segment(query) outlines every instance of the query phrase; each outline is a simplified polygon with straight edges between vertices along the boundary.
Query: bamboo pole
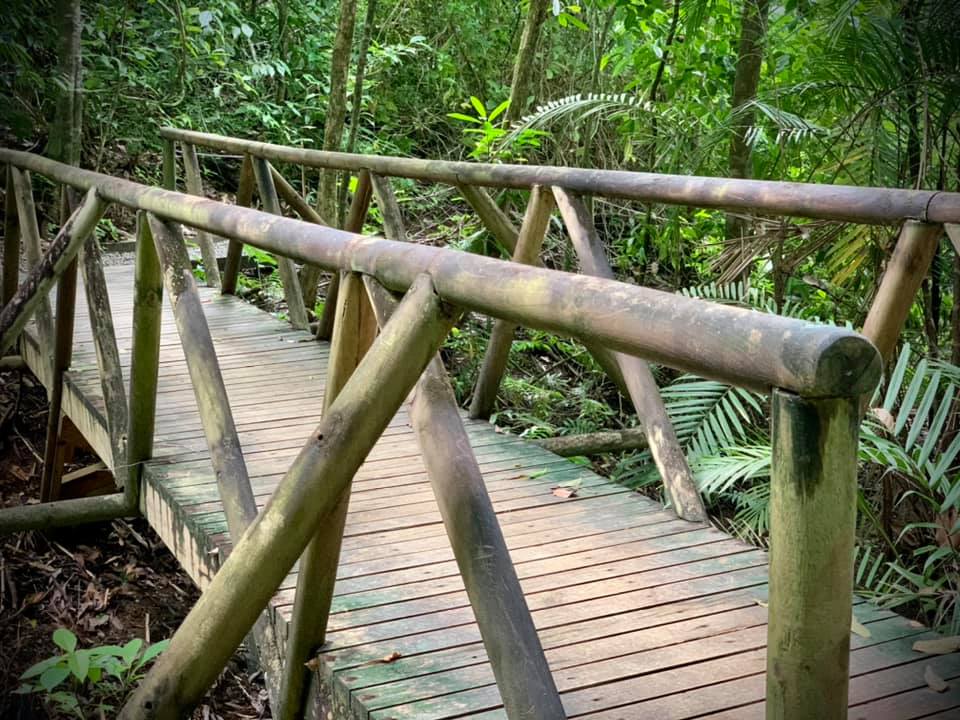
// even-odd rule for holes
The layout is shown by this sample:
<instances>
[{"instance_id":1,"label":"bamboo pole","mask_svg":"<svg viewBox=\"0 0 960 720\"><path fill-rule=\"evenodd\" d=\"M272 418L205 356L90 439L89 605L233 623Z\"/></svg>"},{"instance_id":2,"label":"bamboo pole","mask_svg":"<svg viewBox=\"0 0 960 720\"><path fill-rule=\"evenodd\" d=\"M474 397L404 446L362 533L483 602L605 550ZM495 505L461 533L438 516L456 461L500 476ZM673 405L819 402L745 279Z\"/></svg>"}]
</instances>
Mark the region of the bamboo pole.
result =
<instances>
[{"instance_id":1,"label":"bamboo pole","mask_svg":"<svg viewBox=\"0 0 960 720\"><path fill-rule=\"evenodd\" d=\"M853 586L853 557L856 517L859 408L857 397L808 399L777 389L772 394L773 452L770 515L771 534L766 717L772 720L847 718L850 626Z\"/></svg>"},{"instance_id":2,"label":"bamboo pole","mask_svg":"<svg viewBox=\"0 0 960 720\"><path fill-rule=\"evenodd\" d=\"M32 190L32 181L29 171L22 172L15 168L11 168L20 237L25 250L28 267L32 269L40 263L43 253L39 228ZM40 298L36 313L36 322L39 339L44 346L49 347L53 346L53 318L48 295L44 295Z\"/></svg>"},{"instance_id":3,"label":"bamboo pole","mask_svg":"<svg viewBox=\"0 0 960 720\"><path fill-rule=\"evenodd\" d=\"M517 233L512 223L507 216L483 188L472 184L457 184L458 189L462 195L474 209L483 224L505 251L505 255L512 255L516 252L517 238Z\"/></svg>"},{"instance_id":4,"label":"bamboo pole","mask_svg":"<svg viewBox=\"0 0 960 720\"><path fill-rule=\"evenodd\" d=\"M428 277L418 278L395 314L354 373L288 471L265 508L243 536L171 640L170 644L119 714L123 720L178 720L209 688L312 537L332 511L346 487L448 333L455 319L434 291Z\"/></svg>"},{"instance_id":5,"label":"bamboo pole","mask_svg":"<svg viewBox=\"0 0 960 720\"><path fill-rule=\"evenodd\" d=\"M148 213L147 219L161 267L164 284L171 305L193 388L222 503L234 543L257 514L256 505L215 349L192 272L189 256L179 228Z\"/></svg>"},{"instance_id":6,"label":"bamboo pole","mask_svg":"<svg viewBox=\"0 0 960 720\"><path fill-rule=\"evenodd\" d=\"M48 297L53 286L72 263L85 240L92 232L108 205L97 193L96 189L90 189L81 207L69 218L53 241L37 266L30 272L13 297L0 311L0 355L9 349L40 303L41 298Z\"/></svg>"},{"instance_id":7,"label":"bamboo pole","mask_svg":"<svg viewBox=\"0 0 960 720\"><path fill-rule=\"evenodd\" d=\"M889 361L921 285L929 270L944 230L942 225L909 221L904 224L863 327L862 333L872 341L879 351L884 362Z\"/></svg>"},{"instance_id":8,"label":"bamboo pole","mask_svg":"<svg viewBox=\"0 0 960 720\"><path fill-rule=\"evenodd\" d=\"M220 274L214 240L206 231L197 230L197 243L200 249L205 276L205 284L209 287L220 287ZM200 197L205 196L200 168L195 145L188 142L181 142L182 157L187 191L191 194Z\"/></svg>"},{"instance_id":9,"label":"bamboo pole","mask_svg":"<svg viewBox=\"0 0 960 720\"><path fill-rule=\"evenodd\" d=\"M643 428L626 428L619 430L611 430L573 435L569 435L534 439L529 442L562 457L583 456L648 448L646 433Z\"/></svg>"},{"instance_id":10,"label":"bamboo pole","mask_svg":"<svg viewBox=\"0 0 960 720\"><path fill-rule=\"evenodd\" d=\"M288 628L284 668L277 720L295 720L301 716L310 673L304 665L324 641L350 496L349 480L333 510L308 545L300 561L292 616ZM340 284L324 396L323 411L325 416L362 359L361 335L363 331L364 293L360 275L353 273L343 273Z\"/></svg>"},{"instance_id":11,"label":"bamboo pole","mask_svg":"<svg viewBox=\"0 0 960 720\"><path fill-rule=\"evenodd\" d=\"M127 463L126 452L128 425L128 407L119 352L113 322L108 289L103 270L101 249L95 234L91 234L79 251L80 264L101 385L106 411L106 417L111 450L111 467L118 482L122 484L121 473Z\"/></svg>"},{"instance_id":12,"label":"bamboo pole","mask_svg":"<svg viewBox=\"0 0 960 720\"><path fill-rule=\"evenodd\" d=\"M648 446L662 478L667 496L680 518L694 521L704 521L707 517L706 510L652 373L647 363L639 358L621 353L613 353L613 359L622 372L630 397L647 437ZM553 193L580 262L582 272L612 280L614 275L595 229L591 215L580 198L559 187L553 187Z\"/></svg>"},{"instance_id":13,"label":"bamboo pole","mask_svg":"<svg viewBox=\"0 0 960 720\"><path fill-rule=\"evenodd\" d=\"M128 470L125 476L124 489L128 502L136 506L139 502L143 463L152 457L156 411L163 288L161 270L156 249L145 212L137 215L137 241L134 274L133 321L133 335L130 366L127 447Z\"/></svg>"},{"instance_id":14,"label":"bamboo pole","mask_svg":"<svg viewBox=\"0 0 960 720\"><path fill-rule=\"evenodd\" d=\"M506 369L513 340L518 324L507 320L497 319L494 323L474 390L469 411L469 417L488 419L492 412L501 381ZM533 186L522 224L514 246L512 262L533 266L539 263L539 256L554 205L552 194L541 186Z\"/></svg>"},{"instance_id":15,"label":"bamboo pole","mask_svg":"<svg viewBox=\"0 0 960 720\"><path fill-rule=\"evenodd\" d=\"M309 321L295 264L290 258L283 255L277 255L278 270L280 274L291 324L298 329L307 329ZM282 215L282 211L269 169L268 162L258 158L253 158L252 163L258 191L263 209L267 212L278 216Z\"/></svg>"},{"instance_id":16,"label":"bamboo pole","mask_svg":"<svg viewBox=\"0 0 960 720\"><path fill-rule=\"evenodd\" d=\"M57 163L35 155L0 148L0 163L11 163L82 190L95 186L105 199L156 214L330 270L351 270L371 275L392 291L405 291L419 274L428 271L441 298L458 307L568 336L706 377L761 391L779 387L810 396L831 397L843 393L861 394L873 391L879 377L880 363L876 348L862 336L851 331L699 300L615 281L521 265L448 249L362 236L151 187Z\"/></svg>"},{"instance_id":17,"label":"bamboo pole","mask_svg":"<svg viewBox=\"0 0 960 720\"><path fill-rule=\"evenodd\" d=\"M243 250L243 242L231 239L228 246L228 251L221 279L221 294L228 295L235 294ZM253 194L255 184L253 166L250 156L245 154L242 160L238 187L236 198L236 204L241 207L251 207Z\"/></svg>"},{"instance_id":18,"label":"bamboo pole","mask_svg":"<svg viewBox=\"0 0 960 720\"><path fill-rule=\"evenodd\" d=\"M20 281L20 266L21 244L13 176L15 169L13 165L7 165L5 171L4 238L3 270L2 277L2 304L7 305L15 295Z\"/></svg>"},{"instance_id":19,"label":"bamboo pole","mask_svg":"<svg viewBox=\"0 0 960 720\"><path fill-rule=\"evenodd\" d=\"M47 530L109 520L137 515L136 507L130 505L123 493L55 501L38 504L0 509L0 537L17 532L32 530Z\"/></svg>"},{"instance_id":20,"label":"bamboo pole","mask_svg":"<svg viewBox=\"0 0 960 720\"><path fill-rule=\"evenodd\" d=\"M492 187L527 189L537 184L564 187L572 192L641 201L775 215L785 215L870 224L898 223L909 218L934 223L960 223L960 193L704 177L546 166L455 162L333 152L296 148L173 128L161 128L160 135L235 154L247 152L272 160L330 169L353 170L364 168L384 176L409 178L461 186L478 185Z\"/></svg>"},{"instance_id":21,"label":"bamboo pole","mask_svg":"<svg viewBox=\"0 0 960 720\"><path fill-rule=\"evenodd\" d=\"M411 417L434 493L497 683L507 716L512 720L558 720L566 717L562 704L478 464L462 421L453 390L439 355L434 355L417 385L411 411ZM398 302L379 284L368 277L364 279L379 322L386 323Z\"/></svg>"}]
</instances>

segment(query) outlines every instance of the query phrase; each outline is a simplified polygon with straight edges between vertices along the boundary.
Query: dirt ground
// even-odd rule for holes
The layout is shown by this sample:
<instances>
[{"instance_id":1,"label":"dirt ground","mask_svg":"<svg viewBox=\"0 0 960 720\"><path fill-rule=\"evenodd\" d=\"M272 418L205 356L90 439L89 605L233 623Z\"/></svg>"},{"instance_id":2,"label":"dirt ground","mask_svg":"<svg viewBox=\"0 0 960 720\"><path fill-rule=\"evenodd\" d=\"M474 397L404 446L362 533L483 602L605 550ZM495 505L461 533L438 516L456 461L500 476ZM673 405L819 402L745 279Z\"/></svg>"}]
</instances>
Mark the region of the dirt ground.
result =
<instances>
[{"instance_id":1,"label":"dirt ground","mask_svg":"<svg viewBox=\"0 0 960 720\"><path fill-rule=\"evenodd\" d=\"M125 643L138 636L148 644L170 637L199 596L195 587L144 519L114 521L55 533L19 533L0 540L0 720L75 717L113 717L116 712L96 710L96 693L85 687L70 687L82 704L82 714L65 715L37 696L13 694L21 684L19 677L31 665L61 652L52 642L53 631L65 627L77 636L79 649ZM45 390L28 371L0 372L0 506L5 507L34 502L38 496L47 413ZM193 715L198 720L270 718L261 676L247 665L240 651ZM122 697L106 700L119 705ZM81 465L95 459L79 458Z\"/></svg>"}]
</instances>

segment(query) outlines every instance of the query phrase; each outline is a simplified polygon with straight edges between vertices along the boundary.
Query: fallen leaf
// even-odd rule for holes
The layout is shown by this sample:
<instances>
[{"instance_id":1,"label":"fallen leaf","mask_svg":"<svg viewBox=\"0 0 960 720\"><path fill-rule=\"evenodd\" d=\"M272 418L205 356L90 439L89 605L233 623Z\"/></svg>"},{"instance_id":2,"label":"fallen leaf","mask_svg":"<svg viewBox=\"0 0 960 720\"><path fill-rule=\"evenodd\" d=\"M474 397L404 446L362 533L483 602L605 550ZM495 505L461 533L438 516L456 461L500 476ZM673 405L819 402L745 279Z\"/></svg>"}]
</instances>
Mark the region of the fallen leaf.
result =
<instances>
[{"instance_id":1,"label":"fallen leaf","mask_svg":"<svg viewBox=\"0 0 960 720\"><path fill-rule=\"evenodd\" d=\"M764 608L768 608L768 603L764 601L758 600L760 599L755 599L756 604Z\"/></svg>"},{"instance_id":2,"label":"fallen leaf","mask_svg":"<svg viewBox=\"0 0 960 720\"><path fill-rule=\"evenodd\" d=\"M908 626L912 628L924 628L925 626L923 623L916 620L911 620L908 622Z\"/></svg>"},{"instance_id":3,"label":"fallen leaf","mask_svg":"<svg viewBox=\"0 0 960 720\"><path fill-rule=\"evenodd\" d=\"M401 658L402 656L401 652L394 651L380 660L381 663L389 664Z\"/></svg>"},{"instance_id":4,"label":"fallen leaf","mask_svg":"<svg viewBox=\"0 0 960 720\"><path fill-rule=\"evenodd\" d=\"M893 432L895 428L895 419L889 411L881 407L871 408L871 413L880 421L889 432Z\"/></svg>"},{"instance_id":5,"label":"fallen leaf","mask_svg":"<svg viewBox=\"0 0 960 720\"><path fill-rule=\"evenodd\" d=\"M552 489L552 494L557 497L562 499L566 499L577 496L576 490L572 488L566 487L556 487Z\"/></svg>"},{"instance_id":6,"label":"fallen leaf","mask_svg":"<svg viewBox=\"0 0 960 720\"><path fill-rule=\"evenodd\" d=\"M305 667L314 672L316 672L319 668L319 660L317 657L313 657L308 661L304 663Z\"/></svg>"},{"instance_id":7,"label":"fallen leaf","mask_svg":"<svg viewBox=\"0 0 960 720\"><path fill-rule=\"evenodd\" d=\"M929 688L939 693L945 692L950 687L948 683L936 673L932 666L926 664L924 674L924 678Z\"/></svg>"},{"instance_id":8,"label":"fallen leaf","mask_svg":"<svg viewBox=\"0 0 960 720\"><path fill-rule=\"evenodd\" d=\"M928 654L943 655L952 653L960 649L960 636L949 636L928 640L923 640L914 642L912 649L917 652Z\"/></svg>"},{"instance_id":9,"label":"fallen leaf","mask_svg":"<svg viewBox=\"0 0 960 720\"><path fill-rule=\"evenodd\" d=\"M872 634L869 629L862 624L853 616L851 619L851 632L861 637L866 638L870 638Z\"/></svg>"}]
</instances>

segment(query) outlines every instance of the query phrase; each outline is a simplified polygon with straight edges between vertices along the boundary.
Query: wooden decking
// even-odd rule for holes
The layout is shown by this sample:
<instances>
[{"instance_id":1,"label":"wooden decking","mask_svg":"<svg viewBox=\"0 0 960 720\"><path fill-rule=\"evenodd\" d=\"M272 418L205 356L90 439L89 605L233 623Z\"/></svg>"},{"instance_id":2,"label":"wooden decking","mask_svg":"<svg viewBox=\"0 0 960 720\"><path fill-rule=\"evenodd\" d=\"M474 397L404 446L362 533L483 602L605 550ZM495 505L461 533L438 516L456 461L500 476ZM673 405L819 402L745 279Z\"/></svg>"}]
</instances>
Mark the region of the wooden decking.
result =
<instances>
[{"instance_id":1,"label":"wooden decking","mask_svg":"<svg viewBox=\"0 0 960 720\"><path fill-rule=\"evenodd\" d=\"M766 572L766 554L713 528L680 521L652 501L479 421L466 423L568 715L595 719L724 717L747 718L763 716ZM336 718L503 718L498 692L419 455L405 408L397 415L355 480L326 649L319 669L322 699ZM201 290L258 503L266 500L320 417L328 347L240 300ZM198 585L205 587L229 543L193 394L170 309L164 313L155 458L145 470L143 509L147 518ZM960 654L927 657L911 651L912 641L931 635L921 627L892 613L859 602L854 615L869 631L852 635L850 718L960 718ZM104 459L110 457L100 388L85 306L78 306L75 354L64 405L68 414ZM121 356L130 363L132 267L106 268ZM272 602L273 620L282 637L293 599L295 569ZM40 352L32 338L25 350L30 367L47 383ZM923 677L928 666L951 684L946 693L933 692ZM576 489L573 498L552 491L559 486Z\"/></svg>"}]
</instances>

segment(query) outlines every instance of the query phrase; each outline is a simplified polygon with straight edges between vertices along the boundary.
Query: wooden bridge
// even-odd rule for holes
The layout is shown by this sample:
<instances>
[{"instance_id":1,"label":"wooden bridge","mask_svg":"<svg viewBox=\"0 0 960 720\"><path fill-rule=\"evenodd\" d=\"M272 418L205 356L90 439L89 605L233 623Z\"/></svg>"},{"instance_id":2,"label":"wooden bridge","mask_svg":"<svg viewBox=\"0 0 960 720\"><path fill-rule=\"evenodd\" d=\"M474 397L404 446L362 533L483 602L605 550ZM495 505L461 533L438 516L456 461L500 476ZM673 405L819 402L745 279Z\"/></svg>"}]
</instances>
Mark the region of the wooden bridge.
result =
<instances>
[{"instance_id":1,"label":"wooden bridge","mask_svg":"<svg viewBox=\"0 0 960 720\"><path fill-rule=\"evenodd\" d=\"M205 592L121 716L177 718L199 700L246 635L266 672L275 717L440 718L845 717L866 718L952 718L960 709L960 655L921 656L911 644L934 635L904 618L851 598L857 430L863 400L879 379L879 355L889 356L945 222L960 221L960 195L792 185L562 169L443 163L313 152L166 129L165 189L151 188L1 149L8 171L0 350L18 347L51 396L42 504L0 511L0 533L142 513ZM661 293L614 281L580 195L584 193L905 226L863 335ZM669 509L486 423L517 323L579 337L633 399L664 480ZM639 357L772 393L774 448L771 557L710 527L649 372ZM406 243L387 177L392 175L456 184L518 264ZM497 318L469 416L457 409L436 350L463 309ZM346 232L327 228L269 161L359 172ZM62 501L60 408L112 469L121 493ZM232 296L243 242L276 253L294 328ZM103 268L92 232L109 201L138 210L137 265ZM244 156L238 203L250 206L255 190L265 213L202 199L197 144ZM60 183L73 214L41 257L29 171ZM547 218L559 208L587 277L534 268ZM480 185L531 188L530 204L520 230L498 211ZM316 334L306 327L318 268L336 272ZM179 225L196 228L210 287L196 286ZM357 236L373 194L394 240ZM182 143L189 195L176 194L173 141ZM209 233L232 239L227 265L219 274ZM951 684L945 693L927 687L927 667ZM33 269L21 282L16 261L22 245ZM280 216L280 197L308 223Z\"/></svg>"}]
</instances>

